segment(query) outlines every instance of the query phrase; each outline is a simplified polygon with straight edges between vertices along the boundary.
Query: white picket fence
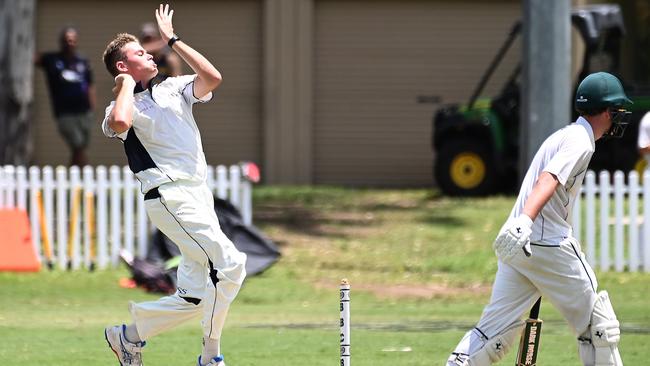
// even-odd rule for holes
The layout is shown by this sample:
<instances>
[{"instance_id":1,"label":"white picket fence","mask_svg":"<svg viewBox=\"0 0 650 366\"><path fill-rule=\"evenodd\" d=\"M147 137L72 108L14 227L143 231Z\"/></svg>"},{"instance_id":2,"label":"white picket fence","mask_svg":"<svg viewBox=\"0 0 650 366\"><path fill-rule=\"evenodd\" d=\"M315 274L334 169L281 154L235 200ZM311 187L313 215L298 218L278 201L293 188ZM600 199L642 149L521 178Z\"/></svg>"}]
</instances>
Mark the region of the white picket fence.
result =
<instances>
[{"instance_id":1,"label":"white picket fence","mask_svg":"<svg viewBox=\"0 0 650 366\"><path fill-rule=\"evenodd\" d=\"M128 167L93 167L76 168L56 167L32 168L5 166L0 168L0 208L17 207L28 211L34 248L41 259L52 258L59 268L88 268L93 262L100 268L119 265L119 249L124 248L139 256L145 256L152 228L145 212L139 185ZM610 173L604 171L599 174L600 185L596 185L596 174L591 171L587 173L580 197L576 201L572 217L575 237L580 241L592 267L605 271L650 272L650 169L643 174L643 185L639 184L639 174L630 171L626 185L624 172L615 172L612 186ZM240 209L245 223L252 223L252 188L250 182L242 178L241 167L234 165L229 167L222 166L208 167L208 185L218 197L227 199ZM39 211L39 200L43 207Z\"/></svg>"},{"instance_id":2,"label":"white picket fence","mask_svg":"<svg viewBox=\"0 0 650 366\"><path fill-rule=\"evenodd\" d=\"M619 171L615 172L612 186L610 173L606 171L599 172L598 186L596 182L596 174L592 171L587 172L580 199L576 200L573 212L573 221L574 235L580 241L588 261L592 267L605 271L613 270L620 272L627 270L631 272L643 271L650 272L650 170L646 170L643 174L643 184L639 184L639 174L635 171L629 172L626 185L624 173Z\"/></svg>"},{"instance_id":3,"label":"white picket fence","mask_svg":"<svg viewBox=\"0 0 650 366\"><path fill-rule=\"evenodd\" d=\"M101 269L119 265L119 250L123 248L140 257L145 256L153 227L149 221L144 208L144 198L139 183L128 167L111 166L85 167L81 170L77 167L41 167L5 166L0 168L0 208L20 208L28 211L34 249L43 263L51 259L59 268L89 268L94 265ZM217 197L228 200L239 209L246 224L252 224L252 184L243 178L240 165L225 166L208 167L207 183Z\"/></svg>"}]
</instances>

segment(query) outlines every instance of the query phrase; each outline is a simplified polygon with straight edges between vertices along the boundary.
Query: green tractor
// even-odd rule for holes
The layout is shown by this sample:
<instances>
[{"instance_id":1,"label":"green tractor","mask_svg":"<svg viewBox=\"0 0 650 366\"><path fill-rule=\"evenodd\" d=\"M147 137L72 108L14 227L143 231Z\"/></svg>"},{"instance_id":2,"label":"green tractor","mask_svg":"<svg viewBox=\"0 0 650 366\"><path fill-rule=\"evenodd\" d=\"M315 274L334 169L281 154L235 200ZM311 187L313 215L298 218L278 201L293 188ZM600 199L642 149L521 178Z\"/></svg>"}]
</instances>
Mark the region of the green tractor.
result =
<instances>
[{"instance_id":1,"label":"green tractor","mask_svg":"<svg viewBox=\"0 0 650 366\"><path fill-rule=\"evenodd\" d=\"M495 99L478 98L484 87L521 31L521 23L516 23L484 74L467 104L445 106L436 112L433 121L432 145L435 152L434 161L434 177L443 194L459 196L473 196L512 191L518 186L520 79L521 65L516 67ZM592 72L605 71L618 75L620 45L625 30L619 5L595 5L574 10L571 17L572 23L584 41L586 50L578 80L582 79ZM628 171L641 167L636 145L639 120L650 108L650 90L623 82L626 92L634 102L631 119L623 138L598 141L596 151L589 167L597 172L604 169Z\"/></svg>"}]
</instances>

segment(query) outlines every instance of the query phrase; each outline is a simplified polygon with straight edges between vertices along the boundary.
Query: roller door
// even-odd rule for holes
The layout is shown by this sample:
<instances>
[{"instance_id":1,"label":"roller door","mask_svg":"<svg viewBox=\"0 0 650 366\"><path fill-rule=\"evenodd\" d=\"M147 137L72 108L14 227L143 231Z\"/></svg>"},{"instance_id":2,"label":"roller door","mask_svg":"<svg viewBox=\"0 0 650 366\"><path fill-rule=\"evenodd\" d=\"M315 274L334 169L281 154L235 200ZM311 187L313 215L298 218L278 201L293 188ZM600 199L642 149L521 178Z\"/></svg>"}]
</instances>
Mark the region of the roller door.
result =
<instances>
[{"instance_id":1,"label":"roller door","mask_svg":"<svg viewBox=\"0 0 650 366\"><path fill-rule=\"evenodd\" d=\"M319 184L345 184L363 186L426 186L432 184L431 119L437 105L417 103L418 95L438 95L444 103L467 101L489 63L506 37L513 23L520 15L519 1L479 2L455 1L324 1L315 2L314 181ZM517 46L498 70L485 90L486 97L495 95L519 60Z\"/></svg>"}]
</instances>

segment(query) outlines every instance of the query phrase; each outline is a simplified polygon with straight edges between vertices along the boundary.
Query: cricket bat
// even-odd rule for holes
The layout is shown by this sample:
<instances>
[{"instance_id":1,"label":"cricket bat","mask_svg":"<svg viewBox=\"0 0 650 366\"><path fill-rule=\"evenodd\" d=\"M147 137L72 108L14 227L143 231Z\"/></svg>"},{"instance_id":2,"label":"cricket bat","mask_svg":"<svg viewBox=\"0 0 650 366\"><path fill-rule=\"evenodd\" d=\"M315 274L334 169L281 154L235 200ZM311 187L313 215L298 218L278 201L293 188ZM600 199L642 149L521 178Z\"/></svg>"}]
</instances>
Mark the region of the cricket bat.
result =
<instances>
[{"instance_id":1,"label":"cricket bat","mask_svg":"<svg viewBox=\"0 0 650 366\"><path fill-rule=\"evenodd\" d=\"M530 311L529 319L526 320L525 325L520 342L517 356L515 366L537 366L537 354L538 354L541 331L543 321L539 318L539 314L541 303L541 297L540 297Z\"/></svg>"}]
</instances>

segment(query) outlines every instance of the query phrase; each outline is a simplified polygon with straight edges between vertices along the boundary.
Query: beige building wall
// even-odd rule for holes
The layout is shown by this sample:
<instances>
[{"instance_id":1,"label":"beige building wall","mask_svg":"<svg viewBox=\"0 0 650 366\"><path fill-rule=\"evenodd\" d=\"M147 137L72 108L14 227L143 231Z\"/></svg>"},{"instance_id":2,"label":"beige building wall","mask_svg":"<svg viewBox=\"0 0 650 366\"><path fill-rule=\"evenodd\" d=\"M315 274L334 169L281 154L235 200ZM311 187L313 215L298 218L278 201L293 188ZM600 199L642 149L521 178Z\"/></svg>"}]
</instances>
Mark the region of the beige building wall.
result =
<instances>
[{"instance_id":1,"label":"beige building wall","mask_svg":"<svg viewBox=\"0 0 650 366\"><path fill-rule=\"evenodd\" d=\"M261 123L262 99L262 0L205 1L185 0L174 3L174 23L176 32L190 45L204 54L223 74L224 82L214 95L214 99L210 103L195 106L194 113L200 128L208 164L228 164L243 160L261 161L262 155L262 127ZM58 49L57 37L62 26L69 23L74 24L80 31L80 49L89 59L93 67L98 97L98 105L95 111L96 126L93 130L89 154L91 164L127 164L122 145L116 140L103 137L99 126L104 114L104 109L113 98L111 91L113 80L104 67L101 56L105 46L117 32L128 32L138 35L142 22L155 20L154 11L159 1L130 1L122 0L100 1L48 0L38 2L36 26L38 52ZM69 153L65 144L58 134L53 117L43 72L36 69L34 82L35 97L33 109L35 144L35 163L39 165L66 165L69 161Z\"/></svg>"},{"instance_id":2,"label":"beige building wall","mask_svg":"<svg viewBox=\"0 0 650 366\"><path fill-rule=\"evenodd\" d=\"M266 0L265 5L264 46L264 111L263 115L264 143L264 172L265 182L273 184L278 183L309 184L313 183L312 161L313 135L312 125L313 121L312 108L314 86L312 80L313 56L313 2L309 0Z\"/></svg>"},{"instance_id":3,"label":"beige building wall","mask_svg":"<svg viewBox=\"0 0 650 366\"><path fill-rule=\"evenodd\" d=\"M438 96L445 103L466 102L520 14L520 1L411 1L316 0L315 6L314 83L314 181L318 183L384 186L425 186L433 184L431 138L433 113L441 105L417 104L419 95ZM519 61L519 43L516 43L483 92L484 96L495 96Z\"/></svg>"},{"instance_id":4,"label":"beige building wall","mask_svg":"<svg viewBox=\"0 0 650 366\"><path fill-rule=\"evenodd\" d=\"M195 107L195 115L201 129L207 159L210 164L227 164L249 159L261 164L265 183L331 184L383 186L427 186L432 184L431 128L433 114L440 105L418 103L418 96L438 96L443 103L465 102L520 14L520 1L328 0L246 0L212 1L189 0L175 3L175 30L185 41L205 54L223 73L224 81L211 103ZM95 72L98 100L90 154L91 164L126 164L120 143L103 137L99 128L104 108L111 99L112 78L105 70L100 58L106 44L116 32L138 33L142 21L152 21L157 1L102 1L44 0L37 3L37 50L55 50L58 31L66 23L74 23L80 30L80 48L90 59ZM34 111L37 165L67 164L70 155L55 128L42 71L36 71ZM498 70L484 92L484 96L495 96L518 61L518 44Z\"/></svg>"}]
</instances>

